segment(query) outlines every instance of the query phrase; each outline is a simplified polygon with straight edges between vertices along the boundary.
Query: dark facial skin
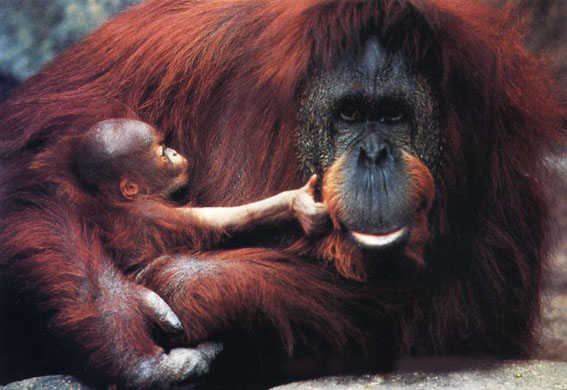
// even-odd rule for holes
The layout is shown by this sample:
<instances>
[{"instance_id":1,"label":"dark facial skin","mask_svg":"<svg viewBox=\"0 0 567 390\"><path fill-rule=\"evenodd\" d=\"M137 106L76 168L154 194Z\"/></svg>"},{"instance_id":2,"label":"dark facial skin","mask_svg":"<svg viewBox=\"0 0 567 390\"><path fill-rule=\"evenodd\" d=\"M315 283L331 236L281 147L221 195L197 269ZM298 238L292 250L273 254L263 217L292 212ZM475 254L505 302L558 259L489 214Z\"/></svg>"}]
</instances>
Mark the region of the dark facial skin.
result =
<instances>
[{"instance_id":1,"label":"dark facial skin","mask_svg":"<svg viewBox=\"0 0 567 390\"><path fill-rule=\"evenodd\" d=\"M330 166L339 162L343 173L339 191L344 211L341 216L341 223L347 230L381 235L390 233L406 226L410 221L414 211L410 206L411 180L407 172L404 153L417 157L435 174L440 166L440 129L434 95L426 77L413 69L401 53L389 53L376 38L370 38L360 51L344 56L331 70L319 72L317 76L308 83L302 97L299 116L300 130L298 145L300 159L304 177L315 173L322 175Z\"/></svg>"},{"instance_id":2,"label":"dark facial skin","mask_svg":"<svg viewBox=\"0 0 567 390\"><path fill-rule=\"evenodd\" d=\"M167 196L187 183L187 160L173 149L164 146L155 129L143 122L129 119L110 119L98 123L94 126L83 136L78 145L76 156L76 165L80 178L90 186L103 190L109 187L120 189L124 197L129 199L140 192L156 195L162 195Z\"/></svg>"},{"instance_id":3,"label":"dark facial skin","mask_svg":"<svg viewBox=\"0 0 567 390\"><path fill-rule=\"evenodd\" d=\"M186 172L187 164L187 160L175 150L166 146L161 142L156 139L148 149L150 163L148 167L149 169L146 174L148 181L152 186L151 191L154 193L160 193L165 195L169 195L187 183L187 176Z\"/></svg>"}]
</instances>

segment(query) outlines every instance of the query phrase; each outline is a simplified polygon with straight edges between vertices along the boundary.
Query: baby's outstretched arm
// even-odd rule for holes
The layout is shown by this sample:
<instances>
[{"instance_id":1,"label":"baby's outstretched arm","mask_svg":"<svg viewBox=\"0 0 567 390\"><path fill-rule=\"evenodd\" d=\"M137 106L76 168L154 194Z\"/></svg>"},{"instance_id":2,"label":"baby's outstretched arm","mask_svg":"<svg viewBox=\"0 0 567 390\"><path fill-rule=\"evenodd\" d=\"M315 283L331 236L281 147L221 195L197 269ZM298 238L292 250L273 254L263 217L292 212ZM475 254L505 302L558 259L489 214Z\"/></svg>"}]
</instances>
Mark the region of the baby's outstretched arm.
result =
<instances>
[{"instance_id":1,"label":"baby's outstretched arm","mask_svg":"<svg viewBox=\"0 0 567 390\"><path fill-rule=\"evenodd\" d=\"M202 226L221 229L229 233L248 229L258 225L275 223L296 218L301 225L306 234L311 235L323 232L329 220L328 214L325 204L315 201L314 196L317 176L313 175L305 186L295 190L285 191L269 198L241 206L229 207L179 208L182 212L197 219Z\"/></svg>"}]
</instances>

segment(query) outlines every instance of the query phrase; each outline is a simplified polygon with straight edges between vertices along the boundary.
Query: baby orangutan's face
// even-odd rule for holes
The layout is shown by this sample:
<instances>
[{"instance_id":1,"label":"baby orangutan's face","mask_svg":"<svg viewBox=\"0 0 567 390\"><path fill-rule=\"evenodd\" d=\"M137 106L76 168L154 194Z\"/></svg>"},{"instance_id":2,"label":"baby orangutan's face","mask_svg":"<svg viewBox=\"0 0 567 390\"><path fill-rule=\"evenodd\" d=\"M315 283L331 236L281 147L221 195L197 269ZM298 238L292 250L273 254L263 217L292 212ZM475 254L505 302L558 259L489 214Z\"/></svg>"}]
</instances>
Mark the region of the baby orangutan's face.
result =
<instances>
[{"instance_id":1,"label":"baby orangutan's face","mask_svg":"<svg viewBox=\"0 0 567 390\"><path fill-rule=\"evenodd\" d=\"M99 124L100 134L97 140L105 149L113 152L112 160L116 171L121 171L120 188L122 195L127 199L131 200L139 193L167 197L188 183L187 167L187 160L174 149L166 147L158 133L152 126L140 121L123 119L106 121Z\"/></svg>"},{"instance_id":2,"label":"baby orangutan's face","mask_svg":"<svg viewBox=\"0 0 567 390\"><path fill-rule=\"evenodd\" d=\"M186 185L188 180L187 169L187 160L174 150L165 146L158 132L150 125L142 121L123 118L116 118L98 122L83 135L81 135L76 147L77 151L76 163L80 178L92 186L113 193L118 179L121 194L125 199L132 200L140 193L167 197L177 190Z\"/></svg>"},{"instance_id":3,"label":"baby orangutan's face","mask_svg":"<svg viewBox=\"0 0 567 390\"><path fill-rule=\"evenodd\" d=\"M152 146L155 177L154 184L159 184L159 188L154 188L154 191L169 195L188 183L187 168L187 160L175 150L166 146L163 142L156 141Z\"/></svg>"}]
</instances>

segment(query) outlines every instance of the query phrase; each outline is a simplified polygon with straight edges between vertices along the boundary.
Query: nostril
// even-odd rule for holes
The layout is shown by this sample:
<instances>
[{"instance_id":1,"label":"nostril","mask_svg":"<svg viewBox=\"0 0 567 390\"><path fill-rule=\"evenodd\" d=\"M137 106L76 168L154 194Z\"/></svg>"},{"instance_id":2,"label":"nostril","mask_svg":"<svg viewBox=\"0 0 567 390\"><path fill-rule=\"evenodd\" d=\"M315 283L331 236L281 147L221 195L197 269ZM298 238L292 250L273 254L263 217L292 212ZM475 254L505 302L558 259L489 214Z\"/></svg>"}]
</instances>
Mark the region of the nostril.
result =
<instances>
[{"instance_id":1,"label":"nostril","mask_svg":"<svg viewBox=\"0 0 567 390\"><path fill-rule=\"evenodd\" d=\"M389 153L389 149L387 145L386 144L382 144L379 148L375 160L376 163L379 163L383 161L388 158Z\"/></svg>"},{"instance_id":2,"label":"nostril","mask_svg":"<svg viewBox=\"0 0 567 390\"><path fill-rule=\"evenodd\" d=\"M381 142L377 143L371 143L360 145L359 150L359 160L366 163L376 165L380 164L387 159L390 153L389 147L384 143Z\"/></svg>"},{"instance_id":3,"label":"nostril","mask_svg":"<svg viewBox=\"0 0 567 390\"><path fill-rule=\"evenodd\" d=\"M369 157L367 152L364 146L360 146L359 149L359 159L362 161L366 160L370 160L370 157Z\"/></svg>"}]
</instances>

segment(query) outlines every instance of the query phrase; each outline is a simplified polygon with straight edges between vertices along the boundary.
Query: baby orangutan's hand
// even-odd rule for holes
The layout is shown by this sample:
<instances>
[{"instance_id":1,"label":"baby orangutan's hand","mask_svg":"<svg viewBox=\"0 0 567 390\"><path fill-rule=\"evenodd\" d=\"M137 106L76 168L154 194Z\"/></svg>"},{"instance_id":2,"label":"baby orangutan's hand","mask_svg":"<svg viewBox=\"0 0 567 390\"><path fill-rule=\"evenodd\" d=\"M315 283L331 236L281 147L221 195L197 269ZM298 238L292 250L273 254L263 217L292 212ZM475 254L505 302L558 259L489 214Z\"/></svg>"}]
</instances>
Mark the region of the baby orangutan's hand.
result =
<instances>
[{"instance_id":1,"label":"baby orangutan's hand","mask_svg":"<svg viewBox=\"0 0 567 390\"><path fill-rule=\"evenodd\" d=\"M320 202L316 202L314 198L315 188L317 181L317 175L312 175L305 186L295 191L291 199L291 206L293 213L296 217L307 235L313 235L324 232L329 226L329 215L325 204Z\"/></svg>"}]
</instances>

